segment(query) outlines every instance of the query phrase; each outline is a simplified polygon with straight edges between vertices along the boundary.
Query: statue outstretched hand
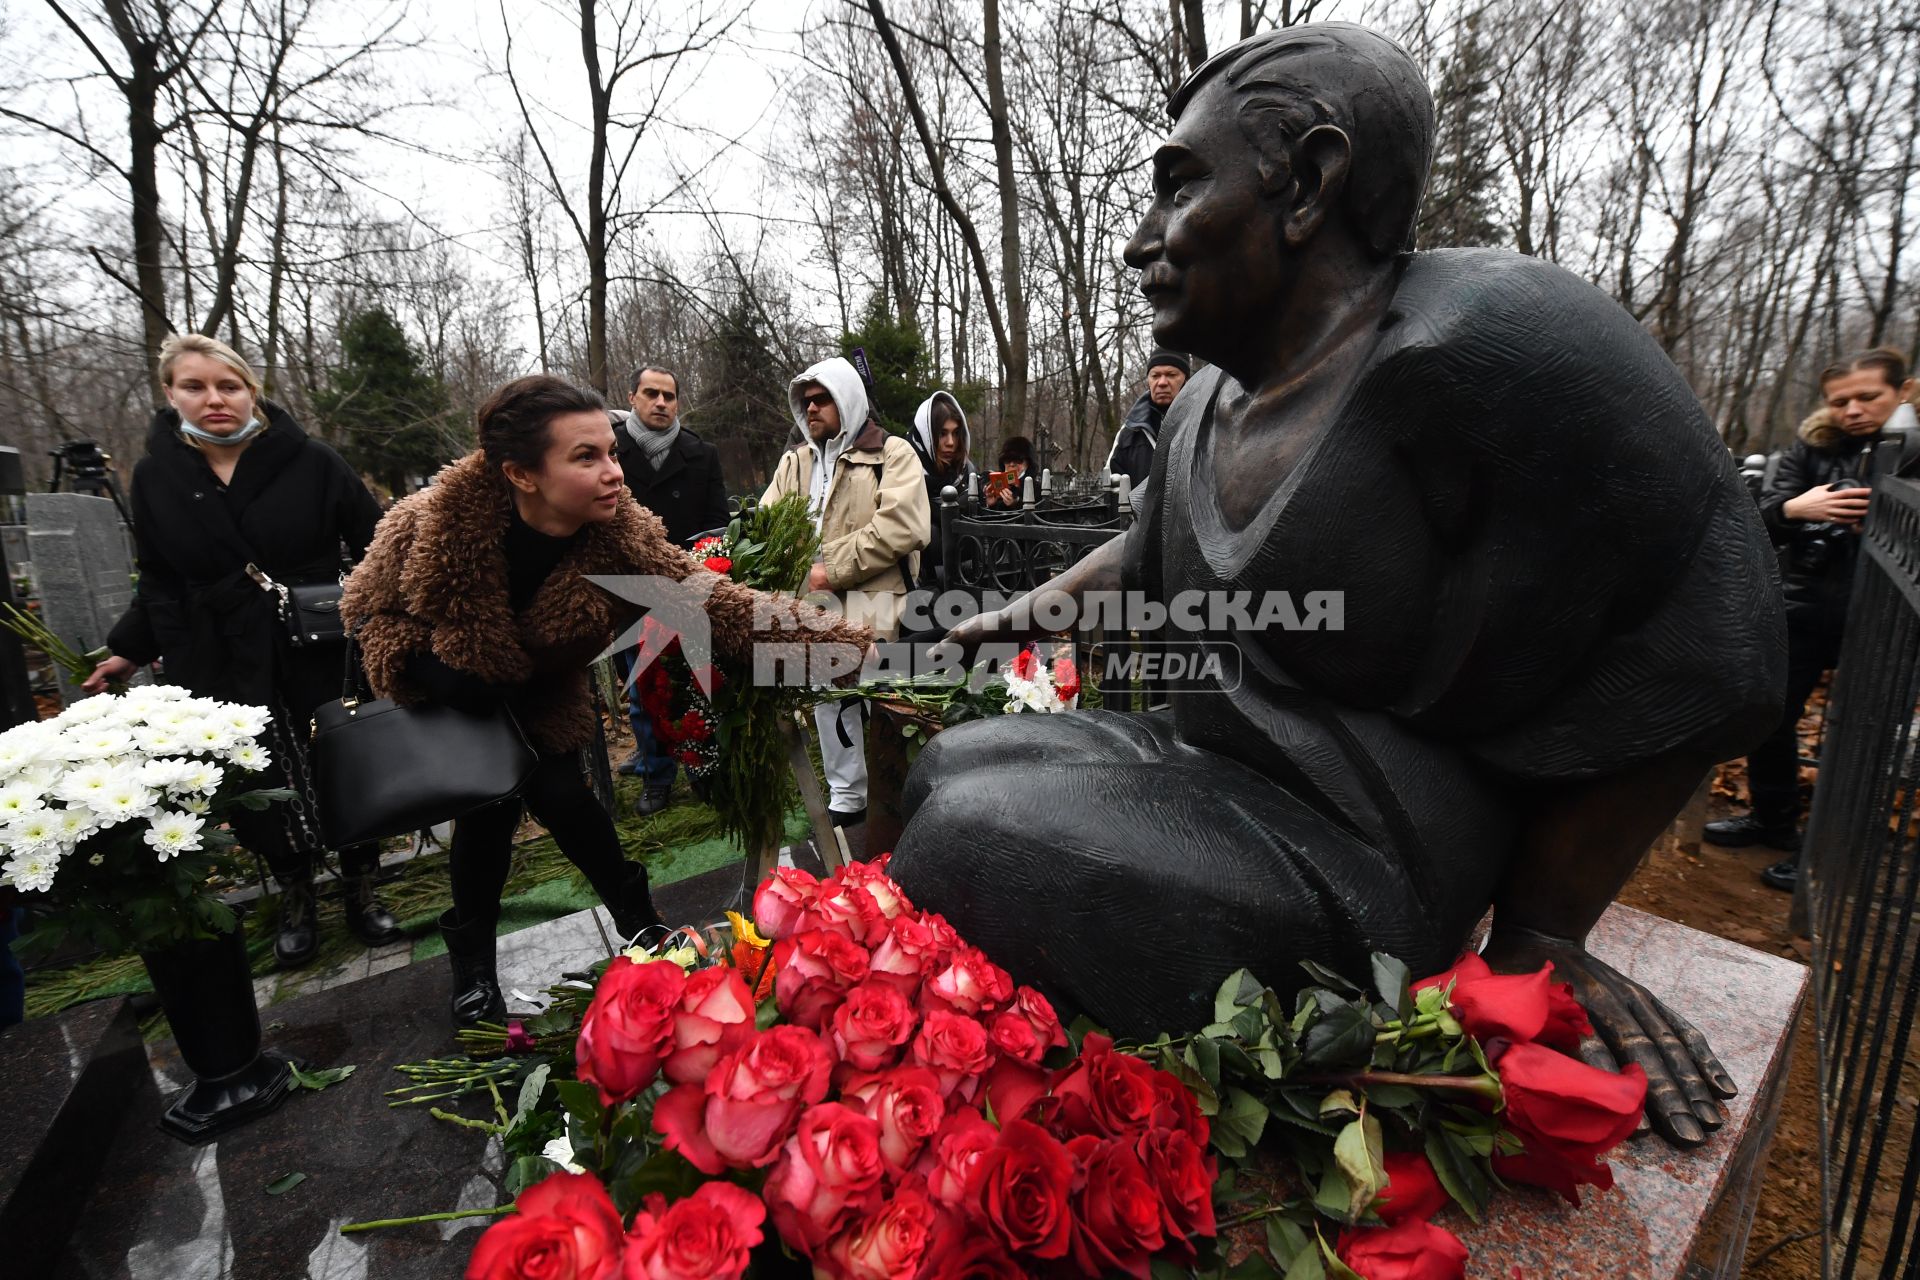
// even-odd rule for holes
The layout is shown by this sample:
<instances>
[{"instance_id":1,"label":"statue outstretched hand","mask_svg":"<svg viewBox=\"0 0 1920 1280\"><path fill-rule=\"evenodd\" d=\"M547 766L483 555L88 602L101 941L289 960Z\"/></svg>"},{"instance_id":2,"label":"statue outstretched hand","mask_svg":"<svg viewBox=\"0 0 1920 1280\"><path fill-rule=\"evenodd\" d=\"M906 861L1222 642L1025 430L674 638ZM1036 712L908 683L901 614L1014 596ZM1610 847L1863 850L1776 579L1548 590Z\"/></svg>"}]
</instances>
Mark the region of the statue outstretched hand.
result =
<instances>
[{"instance_id":1,"label":"statue outstretched hand","mask_svg":"<svg viewBox=\"0 0 1920 1280\"><path fill-rule=\"evenodd\" d=\"M1592 1064L1616 1069L1630 1062L1640 1065L1648 1078L1646 1122L1672 1144L1683 1148L1700 1145L1727 1120L1719 1099L1732 1097L1739 1091L1702 1033L1640 985L1590 954L1580 943L1520 928L1501 928L1497 921L1483 957L1496 972L1532 972L1551 961L1555 980L1571 983L1576 998L1585 1006L1598 1038L1583 1045L1582 1056Z\"/></svg>"}]
</instances>

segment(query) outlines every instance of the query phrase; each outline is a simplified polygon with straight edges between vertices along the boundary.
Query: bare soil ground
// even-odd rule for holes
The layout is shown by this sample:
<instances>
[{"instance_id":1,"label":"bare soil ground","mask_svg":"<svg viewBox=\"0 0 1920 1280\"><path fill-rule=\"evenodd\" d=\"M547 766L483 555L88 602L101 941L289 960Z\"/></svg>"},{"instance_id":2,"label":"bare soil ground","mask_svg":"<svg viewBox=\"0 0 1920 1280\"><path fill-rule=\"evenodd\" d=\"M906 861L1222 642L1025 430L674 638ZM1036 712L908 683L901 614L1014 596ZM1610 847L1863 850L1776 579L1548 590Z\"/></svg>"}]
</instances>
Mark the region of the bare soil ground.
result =
<instances>
[{"instance_id":1,"label":"bare soil ground","mask_svg":"<svg viewBox=\"0 0 1920 1280\"><path fill-rule=\"evenodd\" d=\"M1660 852L1653 855L1619 897L1621 902L1742 944L1807 963L1811 954L1807 941L1791 935L1787 925L1791 895L1762 885L1757 872L1784 855L1770 848L1724 849L1702 844L1699 854ZM1787 1085L1746 1256L1745 1276L1752 1280L1802 1280L1819 1274L1820 1185L1818 1099L1811 999L1796 1034ZM1737 810L1727 796L1744 794L1740 765L1725 768L1716 783L1710 818L1724 817ZM1904 1161L1890 1159L1889 1166L1897 1169Z\"/></svg>"}]
</instances>

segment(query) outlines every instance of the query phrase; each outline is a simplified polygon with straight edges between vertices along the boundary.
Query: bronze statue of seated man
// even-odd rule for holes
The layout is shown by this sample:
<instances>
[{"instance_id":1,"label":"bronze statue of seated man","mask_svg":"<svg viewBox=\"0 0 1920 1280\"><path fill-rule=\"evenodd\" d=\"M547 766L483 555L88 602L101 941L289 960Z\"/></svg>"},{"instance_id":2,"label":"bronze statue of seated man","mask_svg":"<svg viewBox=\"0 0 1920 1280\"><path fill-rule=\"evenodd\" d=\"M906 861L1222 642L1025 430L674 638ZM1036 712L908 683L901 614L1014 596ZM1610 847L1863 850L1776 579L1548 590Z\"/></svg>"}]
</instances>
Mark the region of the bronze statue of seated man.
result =
<instances>
[{"instance_id":1,"label":"bronze statue of seated man","mask_svg":"<svg viewBox=\"0 0 1920 1280\"><path fill-rule=\"evenodd\" d=\"M1197 637L1238 647L1240 678L1174 692L1164 712L1009 716L942 732L911 773L893 870L903 887L1016 974L1125 1035L1185 1029L1208 1021L1218 980L1243 965L1275 985L1299 981L1302 957L1361 975L1374 948L1430 973L1454 961L1490 903L1495 912L1486 958L1507 971L1552 964L1577 989L1613 1055L1648 1070L1650 1122L1676 1143L1702 1142L1735 1087L1698 1033L1662 1002L1585 952L1585 935L1714 762L1742 753L1780 714L1784 661L1782 610L1767 540L1728 455L1683 379L1653 340L1612 300L1556 266L1501 250L1408 251L1433 146L1432 101L1416 64L1394 43L1356 26L1317 23L1244 41L1199 68L1171 101L1174 128L1153 159L1154 202L1124 253L1152 306L1156 341L1208 360L1169 410L1135 526L1040 591L1133 590L1164 601L1182 592L1342 592L1343 630L1237 630ZM1014 614L978 618L951 637L965 646L1027 633Z\"/></svg>"}]
</instances>

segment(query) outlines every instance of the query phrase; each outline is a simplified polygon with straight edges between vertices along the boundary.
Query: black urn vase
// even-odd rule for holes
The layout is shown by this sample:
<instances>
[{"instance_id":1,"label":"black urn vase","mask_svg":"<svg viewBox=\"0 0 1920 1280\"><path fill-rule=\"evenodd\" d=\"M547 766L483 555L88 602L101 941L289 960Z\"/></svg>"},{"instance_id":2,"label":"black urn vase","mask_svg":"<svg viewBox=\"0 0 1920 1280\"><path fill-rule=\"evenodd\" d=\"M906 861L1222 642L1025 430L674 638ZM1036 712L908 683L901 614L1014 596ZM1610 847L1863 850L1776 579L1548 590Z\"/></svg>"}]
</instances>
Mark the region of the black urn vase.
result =
<instances>
[{"instance_id":1,"label":"black urn vase","mask_svg":"<svg viewBox=\"0 0 1920 1280\"><path fill-rule=\"evenodd\" d=\"M279 1107L291 1089L290 1062L284 1055L261 1049L262 1028L255 1003L243 932L236 928L213 938L195 939L140 953L185 1063L196 1079L170 1104L160 1123L163 1130L186 1142L203 1142Z\"/></svg>"}]
</instances>

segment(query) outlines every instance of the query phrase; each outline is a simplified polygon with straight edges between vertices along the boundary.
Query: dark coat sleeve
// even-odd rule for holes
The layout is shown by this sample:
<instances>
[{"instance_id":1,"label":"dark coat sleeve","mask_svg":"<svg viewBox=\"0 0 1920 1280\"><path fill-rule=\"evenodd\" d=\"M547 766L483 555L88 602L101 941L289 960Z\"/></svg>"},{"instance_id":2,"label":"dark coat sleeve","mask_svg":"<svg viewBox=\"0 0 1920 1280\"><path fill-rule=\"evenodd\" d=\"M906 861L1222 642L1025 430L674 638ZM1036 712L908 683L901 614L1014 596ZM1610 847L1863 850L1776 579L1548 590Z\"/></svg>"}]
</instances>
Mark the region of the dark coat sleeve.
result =
<instances>
[{"instance_id":1,"label":"dark coat sleeve","mask_svg":"<svg viewBox=\"0 0 1920 1280\"><path fill-rule=\"evenodd\" d=\"M147 484L140 483L137 473L132 498L133 530L138 581L133 601L106 638L110 652L145 667L162 657L162 645L152 623L151 607L158 604L184 610L186 602L186 584L176 569L166 562L152 536L156 519L148 498L153 484L161 481L147 468Z\"/></svg>"},{"instance_id":2,"label":"dark coat sleeve","mask_svg":"<svg viewBox=\"0 0 1920 1280\"><path fill-rule=\"evenodd\" d=\"M1784 512L1784 506L1790 500L1801 495L1814 485L1810 472L1810 447L1803 441L1797 441L1780 456L1779 464L1760 499L1759 508L1763 521L1776 544L1787 542L1806 522L1788 517Z\"/></svg>"},{"instance_id":3,"label":"dark coat sleeve","mask_svg":"<svg viewBox=\"0 0 1920 1280\"><path fill-rule=\"evenodd\" d=\"M360 477L338 454L327 449L337 473L337 496L334 504L335 518L340 537L348 546L353 562L357 563L366 553L383 513L379 504Z\"/></svg>"},{"instance_id":4,"label":"dark coat sleeve","mask_svg":"<svg viewBox=\"0 0 1920 1280\"><path fill-rule=\"evenodd\" d=\"M1141 428L1129 425L1123 428L1123 438L1114 451L1111 470L1113 474L1126 474L1134 488L1144 482L1150 473L1155 450L1153 442Z\"/></svg>"}]
</instances>

